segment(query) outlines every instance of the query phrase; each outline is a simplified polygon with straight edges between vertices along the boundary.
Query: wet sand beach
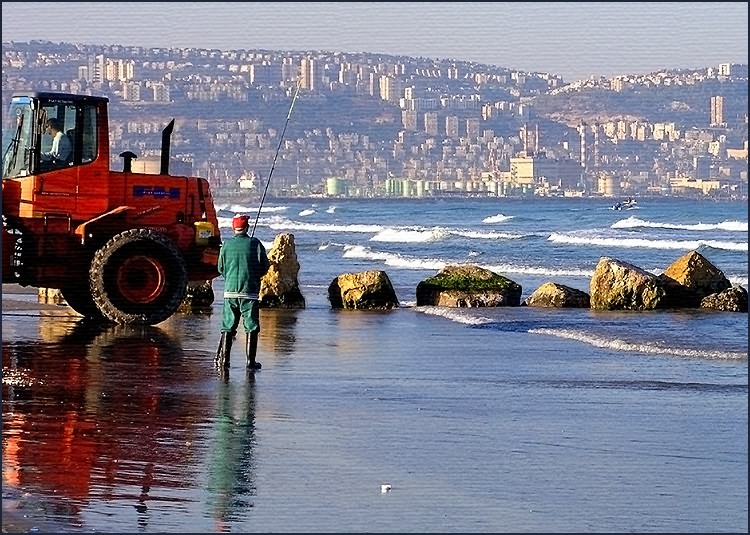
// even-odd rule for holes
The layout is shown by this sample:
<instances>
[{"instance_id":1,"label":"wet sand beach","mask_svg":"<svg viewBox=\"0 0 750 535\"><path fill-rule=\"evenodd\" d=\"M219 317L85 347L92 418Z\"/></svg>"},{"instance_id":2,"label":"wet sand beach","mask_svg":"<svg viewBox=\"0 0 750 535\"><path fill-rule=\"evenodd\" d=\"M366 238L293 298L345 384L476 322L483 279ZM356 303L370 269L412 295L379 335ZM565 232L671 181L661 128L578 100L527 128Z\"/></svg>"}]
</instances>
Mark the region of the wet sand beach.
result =
<instances>
[{"instance_id":1,"label":"wet sand beach","mask_svg":"<svg viewBox=\"0 0 750 535\"><path fill-rule=\"evenodd\" d=\"M262 310L258 359L264 367L257 375L245 373L241 333L234 345L228 376L215 371L212 361L218 339L218 302L210 315L177 315L158 326L138 328L85 324L65 306L37 304L35 290L3 286L3 531L130 532L614 532L747 531L747 361L703 361L634 352L618 359L610 350L529 333L534 311L518 308L499 311L508 329L501 331L459 323L406 306L389 312L331 311L322 288L305 288L306 310Z\"/></svg>"},{"instance_id":2,"label":"wet sand beach","mask_svg":"<svg viewBox=\"0 0 750 535\"><path fill-rule=\"evenodd\" d=\"M26 533L33 530L38 531L41 525L45 522L44 518L34 518L33 512L24 509L21 500L21 493L18 489L10 487L3 480L2 513L2 533ZM2 305L3 315L13 313L25 313L29 311L36 313L46 312L64 314L73 313L67 306L39 303L36 289L13 284L3 284L2 293Z\"/></svg>"}]
</instances>

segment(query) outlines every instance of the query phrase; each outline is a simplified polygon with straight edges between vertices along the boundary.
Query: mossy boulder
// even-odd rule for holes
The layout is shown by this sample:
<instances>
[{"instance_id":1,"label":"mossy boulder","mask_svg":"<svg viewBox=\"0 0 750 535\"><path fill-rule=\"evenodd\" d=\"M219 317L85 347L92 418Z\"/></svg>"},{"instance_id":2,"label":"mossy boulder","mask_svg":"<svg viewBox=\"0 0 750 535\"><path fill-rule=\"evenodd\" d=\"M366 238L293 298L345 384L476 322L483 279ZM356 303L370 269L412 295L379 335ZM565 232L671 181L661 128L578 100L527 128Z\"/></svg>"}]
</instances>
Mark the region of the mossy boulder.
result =
<instances>
[{"instance_id":1,"label":"mossy boulder","mask_svg":"<svg viewBox=\"0 0 750 535\"><path fill-rule=\"evenodd\" d=\"M489 270L473 265L449 265L439 271L436 275L423 280L417 285L416 292L417 306L427 305L451 307L481 307L520 306L520 300L522 288L519 284L503 276Z\"/></svg>"}]
</instances>

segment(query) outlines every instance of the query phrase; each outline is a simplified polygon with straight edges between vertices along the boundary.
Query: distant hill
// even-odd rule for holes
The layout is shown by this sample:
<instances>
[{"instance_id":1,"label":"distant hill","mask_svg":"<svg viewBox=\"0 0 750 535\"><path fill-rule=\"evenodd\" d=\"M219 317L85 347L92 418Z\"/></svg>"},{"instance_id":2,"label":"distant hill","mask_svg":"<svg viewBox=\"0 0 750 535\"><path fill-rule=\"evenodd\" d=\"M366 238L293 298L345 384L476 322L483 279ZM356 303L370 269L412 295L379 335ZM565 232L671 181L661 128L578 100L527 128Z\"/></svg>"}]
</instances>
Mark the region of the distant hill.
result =
<instances>
[{"instance_id":1,"label":"distant hill","mask_svg":"<svg viewBox=\"0 0 750 535\"><path fill-rule=\"evenodd\" d=\"M710 97L720 95L726 98L726 109L728 114L737 117L748 112L748 93L747 80L734 80L720 81L711 79L691 85L680 85L664 87L648 87L642 86L617 92L608 89L594 88L564 93L539 95L533 99L534 110L538 115L573 126L584 122L588 124L620 119L639 120L652 123L659 122L675 122L681 125L700 125L709 123Z\"/></svg>"}]
</instances>

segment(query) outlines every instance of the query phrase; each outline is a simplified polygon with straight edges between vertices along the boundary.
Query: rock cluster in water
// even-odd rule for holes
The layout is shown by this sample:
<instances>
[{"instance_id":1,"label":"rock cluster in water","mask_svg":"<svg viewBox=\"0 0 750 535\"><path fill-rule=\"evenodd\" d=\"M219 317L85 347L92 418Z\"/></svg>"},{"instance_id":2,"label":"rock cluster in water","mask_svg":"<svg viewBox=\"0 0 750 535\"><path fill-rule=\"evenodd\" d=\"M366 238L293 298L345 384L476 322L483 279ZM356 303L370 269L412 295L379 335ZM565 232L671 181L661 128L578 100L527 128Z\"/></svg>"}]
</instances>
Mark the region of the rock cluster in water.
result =
<instances>
[{"instance_id":1,"label":"rock cluster in water","mask_svg":"<svg viewBox=\"0 0 750 535\"><path fill-rule=\"evenodd\" d=\"M733 286L720 270L698 252L693 250L675 261L660 275L655 275L627 262L608 257L601 257L591 279L588 293L554 282L546 282L537 288L521 305L525 306L590 308L597 310L644 310L686 308L708 308L726 311L747 312L747 290L741 286ZM512 281L493 290L482 287L488 279L482 269L472 266L461 266L462 278L441 278L441 274L454 272L455 267L446 268L437 275L421 282L417 289L418 305L425 304L440 306L515 306L519 304L515 298L516 292L520 297L520 286ZM424 284L428 290L421 289Z\"/></svg>"},{"instance_id":2,"label":"rock cluster in water","mask_svg":"<svg viewBox=\"0 0 750 535\"><path fill-rule=\"evenodd\" d=\"M511 279L475 265L467 264L445 266L435 275L422 280L416 287L417 306L474 307L525 306L562 308L590 308L594 310L644 310L690 308L700 308L724 311L748 312L747 289L738 285L733 286L720 269L696 251L691 251L670 264L659 276L624 261L606 256L600 258L589 284L589 293L551 281L543 283L528 298L521 302L522 287ZM293 233L281 233L276 236L268 255L272 265L262 280L259 302L262 308L305 308L305 301L298 282L300 266L297 258ZM332 309L366 310L399 308L399 302L392 284L386 272L378 270L356 273L346 273L335 277L328 287L328 296ZM190 283L180 312L199 313L210 309L214 298L211 281ZM59 291L41 288L39 292L40 302L61 302Z\"/></svg>"},{"instance_id":3,"label":"rock cluster in water","mask_svg":"<svg viewBox=\"0 0 750 535\"><path fill-rule=\"evenodd\" d=\"M596 310L644 310L690 308L705 308L726 311L747 312L747 290L741 286L733 286L721 270L696 251L692 251L670 264L661 275L655 275L636 266L614 258L601 257L590 280L589 293L550 281L543 283L524 301L520 302L522 287L508 278L478 266L467 264L446 266L435 275L420 282L416 289L417 306L470 307L525 306L563 308L590 308ZM384 271L342 275L333 281L328 291L332 308L392 308L397 300ZM388 284L373 284L374 273Z\"/></svg>"}]
</instances>

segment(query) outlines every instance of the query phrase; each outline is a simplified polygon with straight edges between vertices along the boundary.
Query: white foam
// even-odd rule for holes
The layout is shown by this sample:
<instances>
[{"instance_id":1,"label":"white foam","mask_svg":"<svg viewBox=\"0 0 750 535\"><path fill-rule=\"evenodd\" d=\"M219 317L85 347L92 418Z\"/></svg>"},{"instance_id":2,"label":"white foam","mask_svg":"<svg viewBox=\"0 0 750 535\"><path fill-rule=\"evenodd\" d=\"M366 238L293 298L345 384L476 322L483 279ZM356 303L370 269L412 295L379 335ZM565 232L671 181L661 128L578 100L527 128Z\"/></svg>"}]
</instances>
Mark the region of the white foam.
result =
<instances>
[{"instance_id":1,"label":"white foam","mask_svg":"<svg viewBox=\"0 0 750 535\"><path fill-rule=\"evenodd\" d=\"M579 245L588 245L627 248L643 248L673 250L695 250L703 246L719 249L737 251L748 251L748 243L711 240L655 240L639 238L605 237L573 235L561 233L552 233L547 240L556 243Z\"/></svg>"},{"instance_id":2,"label":"white foam","mask_svg":"<svg viewBox=\"0 0 750 535\"><path fill-rule=\"evenodd\" d=\"M238 213L242 213L249 214L258 212L258 207L252 207L247 205L237 204L217 204L216 207L217 211L222 210ZM269 213L289 210L287 206L270 206L264 205L261 209L261 213L265 212Z\"/></svg>"},{"instance_id":3,"label":"white foam","mask_svg":"<svg viewBox=\"0 0 750 535\"><path fill-rule=\"evenodd\" d=\"M538 328L527 331L530 333L541 334L574 340L596 347L629 352L670 355L683 357L715 359L720 360L745 360L749 357L746 353L670 347L665 347L646 342L637 343L595 335L582 331L567 329Z\"/></svg>"},{"instance_id":4,"label":"white foam","mask_svg":"<svg viewBox=\"0 0 750 535\"><path fill-rule=\"evenodd\" d=\"M426 270L428 269L439 270L446 266L446 262L439 259L432 259L410 258L398 254L378 251L374 251L367 247L356 245L345 245L344 250L343 257L350 258L383 261L386 265L403 268Z\"/></svg>"},{"instance_id":5,"label":"white foam","mask_svg":"<svg viewBox=\"0 0 750 535\"><path fill-rule=\"evenodd\" d=\"M495 323L495 320L480 316L474 316L468 315L465 308L460 309L448 307L426 306L415 307L416 311L429 315L440 316L455 322L470 325L484 325L490 323Z\"/></svg>"},{"instance_id":6,"label":"white foam","mask_svg":"<svg viewBox=\"0 0 750 535\"><path fill-rule=\"evenodd\" d=\"M703 231L717 230L743 232L748 232L748 222L735 220L731 221L724 221L717 223L676 224L672 223L647 221L631 216L632 217L615 222L610 227L616 229L645 227L648 228L659 228L680 230Z\"/></svg>"},{"instance_id":7,"label":"white foam","mask_svg":"<svg viewBox=\"0 0 750 535\"><path fill-rule=\"evenodd\" d=\"M487 232L481 232L465 230L455 230L450 232L455 235L468 238L477 239L490 239L494 240L511 239L518 239L526 237L527 235L516 233Z\"/></svg>"},{"instance_id":8,"label":"white foam","mask_svg":"<svg viewBox=\"0 0 750 535\"><path fill-rule=\"evenodd\" d=\"M370 241L391 242L414 243L431 242L443 240L450 234L443 229L437 228L426 230L414 230L394 228L387 228L382 230L370 239Z\"/></svg>"},{"instance_id":9,"label":"white foam","mask_svg":"<svg viewBox=\"0 0 750 535\"><path fill-rule=\"evenodd\" d=\"M590 270L571 268L572 269L549 267L527 266L511 264L484 264L479 266L499 274L507 274L511 273L555 277L593 277L594 270Z\"/></svg>"},{"instance_id":10,"label":"white foam","mask_svg":"<svg viewBox=\"0 0 750 535\"><path fill-rule=\"evenodd\" d=\"M383 261L386 265L405 269L426 270L442 270L447 264L458 265L467 263L453 260L449 261L438 258L417 258L393 253L378 251L361 245L345 245L343 256L349 258ZM515 274L522 274L553 277L593 277L593 270L578 269L574 268L569 269L552 267L527 266L512 264L487 264L471 262L471 265L475 265L502 275Z\"/></svg>"},{"instance_id":11,"label":"white foam","mask_svg":"<svg viewBox=\"0 0 750 535\"><path fill-rule=\"evenodd\" d=\"M341 232L364 233L378 233L383 227L379 225L357 224L345 225L318 223L306 223L298 222L286 219L281 220L277 220L267 223L268 227L275 230L303 230L313 232Z\"/></svg>"}]
</instances>

